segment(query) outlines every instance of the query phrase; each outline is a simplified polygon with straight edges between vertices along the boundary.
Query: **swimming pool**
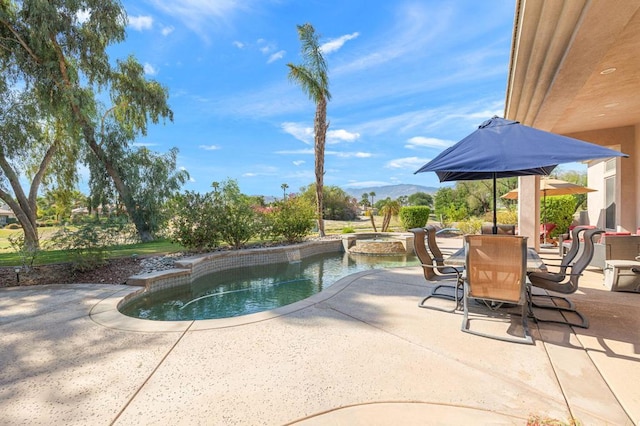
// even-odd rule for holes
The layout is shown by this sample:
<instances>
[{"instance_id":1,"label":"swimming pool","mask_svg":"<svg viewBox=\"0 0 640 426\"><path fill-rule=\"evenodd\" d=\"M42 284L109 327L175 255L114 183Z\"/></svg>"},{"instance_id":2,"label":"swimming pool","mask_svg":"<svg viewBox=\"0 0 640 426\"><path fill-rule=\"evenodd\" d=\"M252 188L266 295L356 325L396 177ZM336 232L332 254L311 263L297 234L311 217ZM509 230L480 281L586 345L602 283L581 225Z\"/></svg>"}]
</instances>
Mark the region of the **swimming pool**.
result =
<instances>
[{"instance_id":1,"label":"swimming pool","mask_svg":"<svg viewBox=\"0 0 640 426\"><path fill-rule=\"evenodd\" d=\"M298 261L237 268L217 272L197 278L190 284L178 286L142 295L132 299L118 308L122 314L137 318L163 321L196 320L234 317L273 309L302 300L315 294L330 286L344 276L365 270L394 267L419 265L418 259L411 255L385 256L366 256L332 252L308 257Z\"/></svg>"}]
</instances>

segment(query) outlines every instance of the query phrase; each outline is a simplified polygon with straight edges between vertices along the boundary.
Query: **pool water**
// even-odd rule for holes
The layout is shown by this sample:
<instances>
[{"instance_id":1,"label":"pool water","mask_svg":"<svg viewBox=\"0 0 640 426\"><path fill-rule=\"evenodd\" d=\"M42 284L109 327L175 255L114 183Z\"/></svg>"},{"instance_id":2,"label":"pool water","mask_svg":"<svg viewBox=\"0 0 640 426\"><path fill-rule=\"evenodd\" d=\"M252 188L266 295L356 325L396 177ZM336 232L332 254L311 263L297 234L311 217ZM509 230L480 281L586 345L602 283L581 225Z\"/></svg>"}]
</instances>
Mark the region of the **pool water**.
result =
<instances>
[{"instance_id":1,"label":"pool water","mask_svg":"<svg viewBox=\"0 0 640 426\"><path fill-rule=\"evenodd\" d=\"M310 257L297 262L245 267L218 272L201 277L190 284L143 295L128 302L120 311L125 315L137 318L166 321L211 319L232 317L270 310L302 300L315 294L330 286L341 278L357 272L373 269L419 265L416 256L407 255L389 256L372 256L352 255L345 253L328 253Z\"/></svg>"}]
</instances>

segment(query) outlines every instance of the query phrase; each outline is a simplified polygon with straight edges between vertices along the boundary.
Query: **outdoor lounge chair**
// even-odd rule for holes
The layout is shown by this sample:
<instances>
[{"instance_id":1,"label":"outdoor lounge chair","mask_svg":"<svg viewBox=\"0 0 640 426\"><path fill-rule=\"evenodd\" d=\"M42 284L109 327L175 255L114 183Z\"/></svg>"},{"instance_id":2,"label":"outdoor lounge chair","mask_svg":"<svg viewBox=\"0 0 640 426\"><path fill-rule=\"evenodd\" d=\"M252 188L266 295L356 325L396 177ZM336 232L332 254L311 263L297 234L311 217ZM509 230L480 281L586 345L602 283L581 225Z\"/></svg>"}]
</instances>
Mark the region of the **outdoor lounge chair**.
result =
<instances>
[{"instance_id":1,"label":"outdoor lounge chair","mask_svg":"<svg viewBox=\"0 0 640 426\"><path fill-rule=\"evenodd\" d=\"M570 294L577 291L580 277L585 269L589 264L593 256L594 250L594 240L605 231L596 228L594 229L583 229L576 231L574 229L573 238L574 242L570 250L574 250L574 246L577 240L580 247L575 248L575 253L582 251L575 261L562 262L564 265L559 272L532 272L527 275L532 286L559 293L566 294ZM551 309L555 310L561 313L572 313L578 316L581 322L572 322L568 320L563 316L564 320L545 319L535 316L533 311L530 313L537 322L549 322L569 325L584 328L588 328L588 321L586 317L580 313L568 299L551 295L534 295L531 291L531 305L536 308ZM544 305L533 303L533 297L550 297L554 303L549 305ZM564 299L570 306L558 306L554 301L559 299ZM583 232L583 237L579 238L579 232Z\"/></svg>"},{"instance_id":2,"label":"outdoor lounge chair","mask_svg":"<svg viewBox=\"0 0 640 426\"><path fill-rule=\"evenodd\" d=\"M448 267L440 264L434 259L427 249L425 242L428 232L422 228L414 228L409 230L414 234L414 250L416 255L421 263L424 276L427 281L444 281L447 283L439 284L432 290L430 294L419 303L419 307L438 310L448 312L454 312L457 308L461 298L459 294L461 286L461 273L463 268ZM427 300L433 297L455 300L456 304L452 310L426 304Z\"/></svg>"},{"instance_id":3,"label":"outdoor lounge chair","mask_svg":"<svg viewBox=\"0 0 640 426\"><path fill-rule=\"evenodd\" d=\"M466 273L463 280L464 284L463 308L464 314L461 330L465 332L501 340L520 343L533 344L527 322L528 305L526 273L527 253L527 237L521 236L495 235L466 235L465 239L466 261ZM470 329L469 306L471 299L483 301L487 307L494 311L506 303L521 306L520 314L522 321L523 337L504 336L486 333Z\"/></svg>"}]
</instances>

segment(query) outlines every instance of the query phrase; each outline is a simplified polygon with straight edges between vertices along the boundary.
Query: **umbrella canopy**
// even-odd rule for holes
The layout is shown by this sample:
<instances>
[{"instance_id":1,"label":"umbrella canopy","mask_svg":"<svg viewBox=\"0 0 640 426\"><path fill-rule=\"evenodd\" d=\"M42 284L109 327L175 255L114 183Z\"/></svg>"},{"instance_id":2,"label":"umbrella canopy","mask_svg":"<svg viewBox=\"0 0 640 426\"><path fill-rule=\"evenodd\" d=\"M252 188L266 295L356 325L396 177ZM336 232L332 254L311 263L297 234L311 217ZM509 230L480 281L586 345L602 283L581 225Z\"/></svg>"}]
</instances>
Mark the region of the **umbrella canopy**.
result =
<instances>
[{"instance_id":1,"label":"umbrella canopy","mask_svg":"<svg viewBox=\"0 0 640 426\"><path fill-rule=\"evenodd\" d=\"M597 190L557 179L549 178L540 180L540 194L545 197L550 196L569 195L582 194L590 192L594 192ZM519 189L517 188L508 192L501 197L502 198L514 200L519 198Z\"/></svg>"},{"instance_id":2,"label":"umbrella canopy","mask_svg":"<svg viewBox=\"0 0 640 426\"><path fill-rule=\"evenodd\" d=\"M435 158L414 173L435 172L441 182L448 181L493 179L493 197L494 223L493 232L497 234L496 201L496 178L533 175L549 175L558 164L628 155L598 145L540 130L495 116L480 125L478 129L454 145L446 149Z\"/></svg>"}]
</instances>

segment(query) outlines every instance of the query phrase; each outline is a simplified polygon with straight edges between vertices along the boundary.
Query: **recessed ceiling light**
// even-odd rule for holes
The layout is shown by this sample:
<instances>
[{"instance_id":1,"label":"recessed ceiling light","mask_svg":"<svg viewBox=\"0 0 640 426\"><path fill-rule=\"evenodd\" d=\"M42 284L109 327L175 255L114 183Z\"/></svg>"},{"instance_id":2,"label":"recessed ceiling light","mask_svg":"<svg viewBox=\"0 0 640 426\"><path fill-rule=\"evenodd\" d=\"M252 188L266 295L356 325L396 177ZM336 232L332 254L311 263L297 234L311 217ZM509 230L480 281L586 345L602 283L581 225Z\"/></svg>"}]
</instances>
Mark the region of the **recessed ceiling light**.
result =
<instances>
[{"instance_id":1,"label":"recessed ceiling light","mask_svg":"<svg viewBox=\"0 0 640 426\"><path fill-rule=\"evenodd\" d=\"M616 71L618 69L614 67L610 67L605 69L600 72L601 75L605 75L610 74Z\"/></svg>"},{"instance_id":2,"label":"recessed ceiling light","mask_svg":"<svg viewBox=\"0 0 640 426\"><path fill-rule=\"evenodd\" d=\"M620 104L617 102L613 102L615 103L611 103L604 105L604 108L612 108L617 106Z\"/></svg>"}]
</instances>

